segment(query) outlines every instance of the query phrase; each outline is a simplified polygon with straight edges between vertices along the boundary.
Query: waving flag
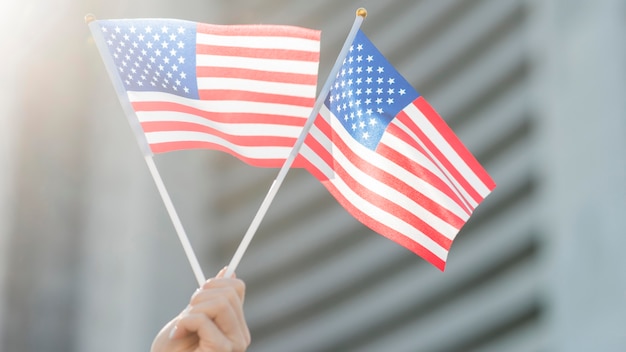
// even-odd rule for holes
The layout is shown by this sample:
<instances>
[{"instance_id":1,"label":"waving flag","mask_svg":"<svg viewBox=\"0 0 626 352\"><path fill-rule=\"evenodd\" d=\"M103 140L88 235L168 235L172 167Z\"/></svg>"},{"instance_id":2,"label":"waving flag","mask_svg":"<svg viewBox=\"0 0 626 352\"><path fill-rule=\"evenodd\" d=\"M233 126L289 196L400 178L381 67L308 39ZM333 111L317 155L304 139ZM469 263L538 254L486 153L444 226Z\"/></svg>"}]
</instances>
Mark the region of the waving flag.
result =
<instances>
[{"instance_id":1,"label":"waving flag","mask_svg":"<svg viewBox=\"0 0 626 352\"><path fill-rule=\"evenodd\" d=\"M329 191L350 214L373 230L416 253L443 271L447 256L453 240L479 203L495 188L495 183L437 113L390 64L364 34L359 30L341 69L301 150L297 165L306 167Z\"/></svg>"},{"instance_id":2,"label":"waving flag","mask_svg":"<svg viewBox=\"0 0 626 352\"><path fill-rule=\"evenodd\" d=\"M320 31L297 27L270 25L237 25L223 26L168 19L133 19L129 20L104 20L94 21L108 50L101 52L103 58L112 60L123 87L132 110L127 112L133 125L138 124L140 143L150 146L148 153L158 153L184 149L205 148L226 151L253 166L280 167L287 157L311 110L315 99L319 58Z\"/></svg>"}]
</instances>

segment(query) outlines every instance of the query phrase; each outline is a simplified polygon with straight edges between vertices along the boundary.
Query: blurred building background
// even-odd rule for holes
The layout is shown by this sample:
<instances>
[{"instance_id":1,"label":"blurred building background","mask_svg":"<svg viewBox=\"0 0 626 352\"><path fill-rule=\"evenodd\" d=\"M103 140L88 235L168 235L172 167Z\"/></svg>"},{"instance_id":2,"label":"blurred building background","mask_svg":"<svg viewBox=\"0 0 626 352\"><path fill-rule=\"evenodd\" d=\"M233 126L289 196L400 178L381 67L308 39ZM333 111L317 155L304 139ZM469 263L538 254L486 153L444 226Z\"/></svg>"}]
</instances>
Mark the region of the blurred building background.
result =
<instances>
[{"instance_id":1,"label":"blurred building background","mask_svg":"<svg viewBox=\"0 0 626 352\"><path fill-rule=\"evenodd\" d=\"M251 351L604 351L626 351L626 158L626 0L501 0L341 1L233 0L229 1L3 0L0 9L0 352L147 351L158 329L184 306L197 285L82 17L92 11L98 18L171 17L218 24L265 23L298 25L322 30L320 88L361 5L370 11L362 29L396 68L428 99L494 178L498 187L478 209L454 242L444 274L402 247L370 231L349 216L314 178L301 170L291 170L237 271L248 285L245 309L253 337ZM278 170L255 169L219 152L200 150L157 155L155 159L207 276L213 275L230 260Z\"/></svg>"}]
</instances>

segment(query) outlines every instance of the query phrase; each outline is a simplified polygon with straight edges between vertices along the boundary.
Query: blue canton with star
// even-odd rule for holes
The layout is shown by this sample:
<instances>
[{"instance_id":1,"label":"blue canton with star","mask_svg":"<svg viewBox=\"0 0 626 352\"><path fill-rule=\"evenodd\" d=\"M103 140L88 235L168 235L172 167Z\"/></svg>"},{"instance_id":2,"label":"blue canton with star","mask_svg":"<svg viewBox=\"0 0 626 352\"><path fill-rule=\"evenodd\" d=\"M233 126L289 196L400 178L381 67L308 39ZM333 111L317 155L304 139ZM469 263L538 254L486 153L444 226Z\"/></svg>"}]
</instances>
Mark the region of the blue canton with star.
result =
<instances>
[{"instance_id":1,"label":"blue canton with star","mask_svg":"<svg viewBox=\"0 0 626 352\"><path fill-rule=\"evenodd\" d=\"M329 94L326 99L325 104L338 119L354 139L371 150L375 150L388 125L403 108L420 96L415 89L403 78L370 41L363 32L359 30L340 71L331 87Z\"/></svg>"},{"instance_id":2,"label":"blue canton with star","mask_svg":"<svg viewBox=\"0 0 626 352\"><path fill-rule=\"evenodd\" d=\"M116 65L117 71L127 91L153 91L173 94L188 98L198 99L198 93L196 75L196 26L193 22L178 20L141 19L137 20L101 20L99 24L105 41Z\"/></svg>"}]
</instances>

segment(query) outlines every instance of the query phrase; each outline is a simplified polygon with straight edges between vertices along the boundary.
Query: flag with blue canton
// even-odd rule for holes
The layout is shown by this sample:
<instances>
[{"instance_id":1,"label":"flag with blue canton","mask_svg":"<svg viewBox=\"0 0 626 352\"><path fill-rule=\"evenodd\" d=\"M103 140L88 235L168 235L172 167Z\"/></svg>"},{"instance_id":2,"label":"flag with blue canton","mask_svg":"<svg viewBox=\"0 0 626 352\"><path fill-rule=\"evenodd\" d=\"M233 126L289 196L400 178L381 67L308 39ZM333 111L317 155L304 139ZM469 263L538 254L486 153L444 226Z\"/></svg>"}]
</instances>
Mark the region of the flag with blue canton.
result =
<instances>
[{"instance_id":1,"label":"flag with blue canton","mask_svg":"<svg viewBox=\"0 0 626 352\"><path fill-rule=\"evenodd\" d=\"M359 30L340 71L334 80L329 93L300 152L298 162L315 176L350 214L374 231L396 242L421 256L439 269L444 270L449 250L453 240L479 203L495 188L495 183L444 121L423 97L393 67L363 33Z\"/></svg>"},{"instance_id":2,"label":"flag with blue canton","mask_svg":"<svg viewBox=\"0 0 626 352\"><path fill-rule=\"evenodd\" d=\"M214 25L174 19L116 19L92 21L89 25L124 109L144 154L203 148L224 151L253 166L280 167L287 158L309 115L315 100L319 59L320 31L299 27L275 25Z\"/></svg>"}]
</instances>

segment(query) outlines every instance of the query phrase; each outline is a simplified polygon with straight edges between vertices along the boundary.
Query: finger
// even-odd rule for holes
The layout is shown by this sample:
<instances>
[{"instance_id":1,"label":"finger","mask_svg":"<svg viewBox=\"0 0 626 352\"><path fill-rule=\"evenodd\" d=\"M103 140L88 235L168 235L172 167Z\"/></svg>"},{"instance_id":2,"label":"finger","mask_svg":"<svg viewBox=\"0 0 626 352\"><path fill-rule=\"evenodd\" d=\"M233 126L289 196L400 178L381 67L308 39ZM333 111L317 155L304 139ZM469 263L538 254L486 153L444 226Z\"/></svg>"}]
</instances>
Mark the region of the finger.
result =
<instances>
[{"instance_id":1,"label":"finger","mask_svg":"<svg viewBox=\"0 0 626 352\"><path fill-rule=\"evenodd\" d=\"M246 287L244 281L239 279L233 278L217 278L217 277L208 280L203 284L199 291L196 292L196 294L200 291L206 291L211 289L218 288L230 287L234 289L242 302L244 301L245 295L245 291Z\"/></svg>"},{"instance_id":2,"label":"finger","mask_svg":"<svg viewBox=\"0 0 626 352\"><path fill-rule=\"evenodd\" d=\"M218 304L224 303L229 305L235 313L237 319L237 323L244 329L247 331L247 327L243 310L243 304L236 289L230 285L222 287L216 287L209 289L204 289L200 290L193 295L190 301L190 306L193 307L201 304L205 302L218 302Z\"/></svg>"},{"instance_id":3,"label":"finger","mask_svg":"<svg viewBox=\"0 0 626 352\"><path fill-rule=\"evenodd\" d=\"M233 343L217 326L213 320L204 314L200 313L189 313L180 318L176 324L176 328L172 337L174 339L179 338L196 333L199 339L198 344L198 351L232 351L234 346Z\"/></svg>"},{"instance_id":4,"label":"finger","mask_svg":"<svg viewBox=\"0 0 626 352\"><path fill-rule=\"evenodd\" d=\"M216 278L223 278L227 277L226 274L228 267L229 266L226 266L220 270L216 276ZM228 278L236 278L236 273L234 272L232 272Z\"/></svg>"},{"instance_id":5,"label":"finger","mask_svg":"<svg viewBox=\"0 0 626 352\"><path fill-rule=\"evenodd\" d=\"M240 348L247 344L250 340L249 331L245 322L246 321L241 320L236 308L231 306L229 302L223 297L219 297L214 300L202 302L203 303L193 306L189 314L201 314L212 320L217 328L233 343L233 346Z\"/></svg>"}]
</instances>

